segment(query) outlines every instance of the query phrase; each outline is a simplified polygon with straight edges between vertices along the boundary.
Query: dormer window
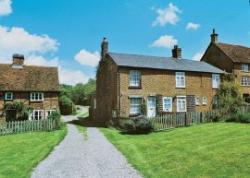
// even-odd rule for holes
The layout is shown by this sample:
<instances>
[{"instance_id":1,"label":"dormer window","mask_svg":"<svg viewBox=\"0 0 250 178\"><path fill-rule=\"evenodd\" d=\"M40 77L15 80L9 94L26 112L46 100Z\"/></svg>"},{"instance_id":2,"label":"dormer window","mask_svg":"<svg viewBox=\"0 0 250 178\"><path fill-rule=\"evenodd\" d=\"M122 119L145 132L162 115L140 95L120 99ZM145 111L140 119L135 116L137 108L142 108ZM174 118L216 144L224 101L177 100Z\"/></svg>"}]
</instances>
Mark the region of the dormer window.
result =
<instances>
[{"instance_id":1,"label":"dormer window","mask_svg":"<svg viewBox=\"0 0 250 178\"><path fill-rule=\"evenodd\" d=\"M30 95L30 101L43 101L44 99L44 93L40 92L31 92Z\"/></svg>"},{"instance_id":2,"label":"dormer window","mask_svg":"<svg viewBox=\"0 0 250 178\"><path fill-rule=\"evenodd\" d=\"M249 72L249 69L248 64L241 64L241 71L245 72Z\"/></svg>"},{"instance_id":3,"label":"dormer window","mask_svg":"<svg viewBox=\"0 0 250 178\"><path fill-rule=\"evenodd\" d=\"M13 100L13 93L11 92L6 92L5 95L5 100L9 101L12 100Z\"/></svg>"}]
</instances>

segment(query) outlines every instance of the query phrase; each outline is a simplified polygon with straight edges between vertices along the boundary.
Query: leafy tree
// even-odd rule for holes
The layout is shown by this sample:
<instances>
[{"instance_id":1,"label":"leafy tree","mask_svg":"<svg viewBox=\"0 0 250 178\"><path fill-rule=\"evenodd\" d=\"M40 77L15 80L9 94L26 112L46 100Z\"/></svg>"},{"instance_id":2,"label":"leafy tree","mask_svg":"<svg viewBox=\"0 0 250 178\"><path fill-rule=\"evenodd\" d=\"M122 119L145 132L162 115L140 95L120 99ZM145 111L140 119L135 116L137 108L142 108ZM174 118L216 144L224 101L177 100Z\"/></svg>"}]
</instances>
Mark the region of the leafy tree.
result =
<instances>
[{"instance_id":1,"label":"leafy tree","mask_svg":"<svg viewBox=\"0 0 250 178\"><path fill-rule=\"evenodd\" d=\"M226 75L222 84L221 84L217 94L219 102L218 105L218 109L220 109L221 110L223 114L227 114L234 113L239 111L239 107L244 105L245 104L242 96L239 90L240 89L240 85L237 82L232 76L233 75Z\"/></svg>"},{"instance_id":2,"label":"leafy tree","mask_svg":"<svg viewBox=\"0 0 250 178\"><path fill-rule=\"evenodd\" d=\"M77 83L73 89L72 95L72 99L74 103L79 105L83 105L86 98L85 92L85 88L84 84L78 83L78 85Z\"/></svg>"}]
</instances>

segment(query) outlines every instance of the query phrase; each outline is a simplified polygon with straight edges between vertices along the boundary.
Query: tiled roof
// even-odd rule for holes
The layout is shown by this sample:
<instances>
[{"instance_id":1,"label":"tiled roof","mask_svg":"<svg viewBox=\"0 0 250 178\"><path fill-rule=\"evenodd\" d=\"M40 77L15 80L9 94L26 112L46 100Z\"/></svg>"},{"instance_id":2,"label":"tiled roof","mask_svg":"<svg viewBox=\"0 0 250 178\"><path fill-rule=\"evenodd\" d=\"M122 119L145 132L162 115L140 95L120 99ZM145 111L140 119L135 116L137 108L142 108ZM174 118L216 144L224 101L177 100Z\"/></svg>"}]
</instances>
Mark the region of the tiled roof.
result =
<instances>
[{"instance_id":1,"label":"tiled roof","mask_svg":"<svg viewBox=\"0 0 250 178\"><path fill-rule=\"evenodd\" d=\"M183 59L176 59L169 57L165 57L147 56L143 55L127 54L113 53L109 53L109 54L118 66L129 67L142 68L161 69L179 71L192 71L197 72L216 73L224 73L223 71L205 62Z\"/></svg>"},{"instance_id":2,"label":"tiled roof","mask_svg":"<svg viewBox=\"0 0 250 178\"><path fill-rule=\"evenodd\" d=\"M239 62L246 63L250 63L250 48L238 45L227 44L223 43L217 43L216 45L229 57L230 57L233 62Z\"/></svg>"},{"instance_id":3,"label":"tiled roof","mask_svg":"<svg viewBox=\"0 0 250 178\"><path fill-rule=\"evenodd\" d=\"M8 64L0 64L0 91L51 91L55 92L59 91L59 87L58 70L56 67L50 67L32 66L28 66L24 65L23 68L12 68L12 66Z\"/></svg>"}]
</instances>

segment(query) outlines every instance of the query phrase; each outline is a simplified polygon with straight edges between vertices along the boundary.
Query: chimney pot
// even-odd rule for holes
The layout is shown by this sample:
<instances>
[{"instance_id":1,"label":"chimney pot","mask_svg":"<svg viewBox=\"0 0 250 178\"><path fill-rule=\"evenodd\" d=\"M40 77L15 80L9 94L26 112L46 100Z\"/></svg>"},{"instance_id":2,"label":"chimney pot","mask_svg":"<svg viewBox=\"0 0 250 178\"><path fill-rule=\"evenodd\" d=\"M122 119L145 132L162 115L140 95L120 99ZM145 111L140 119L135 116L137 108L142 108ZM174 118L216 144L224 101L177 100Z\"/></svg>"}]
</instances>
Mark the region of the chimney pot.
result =
<instances>
[{"instance_id":1,"label":"chimney pot","mask_svg":"<svg viewBox=\"0 0 250 178\"><path fill-rule=\"evenodd\" d=\"M172 50L172 57L176 59L178 59L182 58L182 49L177 46L179 45L174 45L174 48Z\"/></svg>"},{"instance_id":2,"label":"chimney pot","mask_svg":"<svg viewBox=\"0 0 250 178\"><path fill-rule=\"evenodd\" d=\"M211 42L213 43L217 43L218 41L218 33L217 35L214 28L211 35Z\"/></svg>"},{"instance_id":3,"label":"chimney pot","mask_svg":"<svg viewBox=\"0 0 250 178\"><path fill-rule=\"evenodd\" d=\"M101 45L101 55L102 59L104 59L106 54L108 53L108 41L106 37L104 37L102 42Z\"/></svg>"}]
</instances>

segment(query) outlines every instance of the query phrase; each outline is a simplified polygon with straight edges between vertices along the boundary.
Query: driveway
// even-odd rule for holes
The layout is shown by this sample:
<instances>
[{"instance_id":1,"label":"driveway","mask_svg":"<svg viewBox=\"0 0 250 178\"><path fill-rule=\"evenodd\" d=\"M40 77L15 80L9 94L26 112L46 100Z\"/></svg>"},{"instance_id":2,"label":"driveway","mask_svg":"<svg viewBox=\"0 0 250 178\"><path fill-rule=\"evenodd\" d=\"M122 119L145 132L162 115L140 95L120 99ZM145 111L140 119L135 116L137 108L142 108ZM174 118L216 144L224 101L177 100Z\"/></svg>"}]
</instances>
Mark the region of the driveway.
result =
<instances>
[{"instance_id":1,"label":"driveway","mask_svg":"<svg viewBox=\"0 0 250 178\"><path fill-rule=\"evenodd\" d=\"M77 130L76 126L71 124L67 124L68 132L65 138L46 159L39 164L34 170L31 177L34 178L139 178L141 177L135 169L130 166L123 155L109 142L97 128L88 128L88 138L84 139L84 135ZM62 118L66 121L77 119L73 116Z\"/></svg>"}]
</instances>

